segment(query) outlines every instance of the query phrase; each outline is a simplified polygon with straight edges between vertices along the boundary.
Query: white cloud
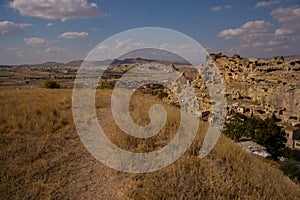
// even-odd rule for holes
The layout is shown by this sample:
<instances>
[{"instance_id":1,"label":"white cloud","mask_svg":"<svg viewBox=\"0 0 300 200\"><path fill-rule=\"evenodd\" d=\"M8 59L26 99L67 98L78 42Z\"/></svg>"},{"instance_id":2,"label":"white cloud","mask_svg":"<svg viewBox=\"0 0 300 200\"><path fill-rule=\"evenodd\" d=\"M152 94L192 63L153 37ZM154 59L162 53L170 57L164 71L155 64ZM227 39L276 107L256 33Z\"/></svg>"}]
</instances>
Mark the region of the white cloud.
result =
<instances>
[{"instance_id":1,"label":"white cloud","mask_svg":"<svg viewBox=\"0 0 300 200\"><path fill-rule=\"evenodd\" d=\"M143 41L136 41L130 38L121 38L123 39L118 38L106 43L102 44L97 47L96 52L98 53L93 53L88 59L92 60L94 59L101 60L119 58L125 52L130 52L134 50L140 49L144 47L145 47L145 45Z\"/></svg>"},{"instance_id":2,"label":"white cloud","mask_svg":"<svg viewBox=\"0 0 300 200\"><path fill-rule=\"evenodd\" d=\"M271 16L275 18L278 22L284 23L289 22L297 22L299 25L300 19L300 7L296 6L292 6L292 7L283 8L281 7L271 12Z\"/></svg>"},{"instance_id":3,"label":"white cloud","mask_svg":"<svg viewBox=\"0 0 300 200\"><path fill-rule=\"evenodd\" d=\"M268 7L275 4L280 3L280 1L272 0L274 1L260 1L256 4L255 8L264 7Z\"/></svg>"},{"instance_id":4,"label":"white cloud","mask_svg":"<svg viewBox=\"0 0 300 200\"><path fill-rule=\"evenodd\" d=\"M241 51L247 54L253 55L262 54L266 55L285 54L285 55L292 54L298 51L299 49L297 46L297 36L299 32L300 28L300 8L299 4L294 6L284 7L279 7L270 12L270 15L277 21L273 24L263 20L253 21L248 22L239 27L223 30L218 33L218 37L224 38L226 40L233 38L234 39L239 39ZM257 3L256 7L267 7L281 2L283 1L261 1ZM276 29L273 29L272 25L276 26Z\"/></svg>"},{"instance_id":5,"label":"white cloud","mask_svg":"<svg viewBox=\"0 0 300 200\"><path fill-rule=\"evenodd\" d=\"M227 40L228 39L230 39L235 36L241 35L241 34L245 32L240 28L235 28L237 29L227 29L220 32L219 31L218 37L222 37Z\"/></svg>"},{"instance_id":6,"label":"white cloud","mask_svg":"<svg viewBox=\"0 0 300 200\"><path fill-rule=\"evenodd\" d=\"M17 54L17 56L21 57L25 57L27 54L24 50L19 48L20 47L12 47L8 49L8 51L13 53Z\"/></svg>"},{"instance_id":7,"label":"white cloud","mask_svg":"<svg viewBox=\"0 0 300 200\"><path fill-rule=\"evenodd\" d=\"M117 39L115 41L115 45L116 49L126 48L129 49L134 48L138 48L138 47L143 45L143 43L135 42L130 38L128 39L123 39L125 40Z\"/></svg>"},{"instance_id":8,"label":"white cloud","mask_svg":"<svg viewBox=\"0 0 300 200\"><path fill-rule=\"evenodd\" d=\"M218 33L218 37L221 37L225 39L226 40L230 39L234 37L239 37L244 40L248 40L248 41L253 39L258 38L264 37L270 34L270 32L268 29L272 24L263 20L259 20L255 21L250 21L242 25L241 27L233 29L227 29L222 31Z\"/></svg>"},{"instance_id":9,"label":"white cloud","mask_svg":"<svg viewBox=\"0 0 300 200\"><path fill-rule=\"evenodd\" d=\"M4 21L0 22L0 36L8 35L12 35L22 32L23 28L30 26L32 26L32 24L24 24L26 23L18 24L13 23L15 22L7 21Z\"/></svg>"},{"instance_id":10,"label":"white cloud","mask_svg":"<svg viewBox=\"0 0 300 200\"><path fill-rule=\"evenodd\" d=\"M287 34L293 32L287 29L280 28L275 31L271 30L272 24L263 20L259 20L257 21L250 21L237 28L233 29L229 29L219 32L218 36L225 39L238 38L242 43L240 47L241 52L245 52L249 54L257 55L258 52L272 54L279 54L277 53L287 50L282 47L290 43L293 38Z\"/></svg>"},{"instance_id":11,"label":"white cloud","mask_svg":"<svg viewBox=\"0 0 300 200\"><path fill-rule=\"evenodd\" d=\"M54 53L59 52L66 51L66 49L59 47L49 47L44 51L47 53Z\"/></svg>"},{"instance_id":12,"label":"white cloud","mask_svg":"<svg viewBox=\"0 0 300 200\"><path fill-rule=\"evenodd\" d=\"M289 35L294 33L300 29L300 7L298 6L290 6L292 7L288 7L284 8L280 7L276 9L271 12L271 16L279 22L280 26L275 32L275 35L280 36L285 35Z\"/></svg>"},{"instance_id":13,"label":"white cloud","mask_svg":"<svg viewBox=\"0 0 300 200\"><path fill-rule=\"evenodd\" d=\"M47 28L48 27L54 26L54 24L50 22L50 23L47 24Z\"/></svg>"},{"instance_id":14,"label":"white cloud","mask_svg":"<svg viewBox=\"0 0 300 200\"><path fill-rule=\"evenodd\" d=\"M38 17L46 19L60 19L63 21L74 18L86 18L98 16L104 16L105 14L100 12L97 3L90 3L85 0L14 0L8 4L9 6L14 9L18 10L21 15L26 16Z\"/></svg>"},{"instance_id":15,"label":"white cloud","mask_svg":"<svg viewBox=\"0 0 300 200\"><path fill-rule=\"evenodd\" d=\"M224 5L218 5L220 6L215 6L210 9L213 11L219 11L231 9L233 7L231 5L227 5L223 6Z\"/></svg>"},{"instance_id":16,"label":"white cloud","mask_svg":"<svg viewBox=\"0 0 300 200\"><path fill-rule=\"evenodd\" d=\"M251 45L254 47L268 47L279 46L283 44L283 41L279 40L271 40L267 42L256 42Z\"/></svg>"},{"instance_id":17,"label":"white cloud","mask_svg":"<svg viewBox=\"0 0 300 200\"><path fill-rule=\"evenodd\" d=\"M80 38L84 38L88 37L89 34L86 32L66 32L64 33L59 36L60 38L69 39Z\"/></svg>"},{"instance_id":18,"label":"white cloud","mask_svg":"<svg viewBox=\"0 0 300 200\"><path fill-rule=\"evenodd\" d=\"M48 43L48 41L42 38L32 37L30 38L25 38L24 41L26 45L33 46L44 45Z\"/></svg>"},{"instance_id":19,"label":"white cloud","mask_svg":"<svg viewBox=\"0 0 300 200\"><path fill-rule=\"evenodd\" d=\"M266 52L270 52L274 51L274 48L265 48L264 51Z\"/></svg>"},{"instance_id":20,"label":"white cloud","mask_svg":"<svg viewBox=\"0 0 300 200\"><path fill-rule=\"evenodd\" d=\"M158 46L159 49L162 49L167 51L171 49L176 49L177 51L177 53L182 54L186 53L187 54L199 53L198 50L200 49L198 49L196 44L175 44L177 45L164 43Z\"/></svg>"},{"instance_id":21,"label":"white cloud","mask_svg":"<svg viewBox=\"0 0 300 200\"><path fill-rule=\"evenodd\" d=\"M277 46L276 48L272 47L266 48L263 50L266 52L273 52L277 50L283 51L284 49L284 51L290 48L289 47L288 45L283 45L281 46Z\"/></svg>"},{"instance_id":22,"label":"white cloud","mask_svg":"<svg viewBox=\"0 0 300 200\"><path fill-rule=\"evenodd\" d=\"M278 28L280 29L276 29L275 34L275 35L279 36L286 35L294 33L294 30L287 29L283 28Z\"/></svg>"}]
</instances>

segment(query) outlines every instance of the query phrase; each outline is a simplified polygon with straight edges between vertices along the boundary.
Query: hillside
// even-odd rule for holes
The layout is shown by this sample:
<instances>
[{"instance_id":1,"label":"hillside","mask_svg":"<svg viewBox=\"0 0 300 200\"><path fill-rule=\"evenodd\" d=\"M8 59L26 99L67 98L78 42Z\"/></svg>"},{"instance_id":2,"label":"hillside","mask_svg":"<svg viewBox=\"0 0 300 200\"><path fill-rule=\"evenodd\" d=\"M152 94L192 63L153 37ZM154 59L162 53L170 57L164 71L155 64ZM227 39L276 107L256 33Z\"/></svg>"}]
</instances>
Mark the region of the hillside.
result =
<instances>
[{"instance_id":1,"label":"hillside","mask_svg":"<svg viewBox=\"0 0 300 200\"><path fill-rule=\"evenodd\" d=\"M171 165L159 171L143 174L131 174L119 172L109 168L94 159L83 146L76 132L72 118L71 103L72 90L66 89L51 90L43 89L0 89L0 96L0 139L1 143L0 150L0 165L1 169L0 180L0 199L300 199L300 187L288 179L278 168L277 163L260 158L244 151L228 139L222 136L213 151L203 159L199 159L197 155L208 124L205 122L201 122L197 137L190 148L181 158ZM176 133L180 116L180 110L174 106L168 105L152 96L142 94L137 91L131 101L131 114L135 122L141 125L149 123L147 111L151 104L158 103L164 105L168 114L167 124L159 134L149 139L137 139L122 133L113 122L110 110L110 98L111 90L97 90L96 107L99 121L109 138L119 146L125 149L138 152L155 150L168 143Z\"/></svg>"}]
</instances>

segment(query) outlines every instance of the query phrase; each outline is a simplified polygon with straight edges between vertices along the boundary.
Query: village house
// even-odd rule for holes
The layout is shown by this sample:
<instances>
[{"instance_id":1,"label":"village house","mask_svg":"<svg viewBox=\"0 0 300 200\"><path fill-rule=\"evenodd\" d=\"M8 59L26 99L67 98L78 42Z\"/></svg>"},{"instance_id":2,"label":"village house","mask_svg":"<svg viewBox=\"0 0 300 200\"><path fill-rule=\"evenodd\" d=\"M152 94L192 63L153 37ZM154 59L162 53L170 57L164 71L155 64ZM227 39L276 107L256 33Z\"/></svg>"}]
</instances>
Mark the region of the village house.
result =
<instances>
[{"instance_id":1,"label":"village house","mask_svg":"<svg viewBox=\"0 0 300 200\"><path fill-rule=\"evenodd\" d=\"M285 130L287 141L287 146L291 148L298 149L300 150L300 124L299 124L295 126L289 126L285 128Z\"/></svg>"}]
</instances>

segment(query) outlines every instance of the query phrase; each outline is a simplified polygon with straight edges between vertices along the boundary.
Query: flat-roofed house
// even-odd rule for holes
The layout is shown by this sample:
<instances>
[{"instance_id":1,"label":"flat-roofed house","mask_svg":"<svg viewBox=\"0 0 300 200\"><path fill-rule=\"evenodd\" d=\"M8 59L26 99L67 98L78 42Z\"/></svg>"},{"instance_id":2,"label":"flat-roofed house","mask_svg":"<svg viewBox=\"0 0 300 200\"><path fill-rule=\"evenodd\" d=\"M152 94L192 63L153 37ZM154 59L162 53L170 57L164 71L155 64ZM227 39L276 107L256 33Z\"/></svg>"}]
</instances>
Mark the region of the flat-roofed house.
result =
<instances>
[{"instance_id":1,"label":"flat-roofed house","mask_svg":"<svg viewBox=\"0 0 300 200\"><path fill-rule=\"evenodd\" d=\"M287 146L291 148L300 149L299 142L300 144L300 125L295 125L297 126L289 126L285 128L285 130L287 141Z\"/></svg>"}]
</instances>

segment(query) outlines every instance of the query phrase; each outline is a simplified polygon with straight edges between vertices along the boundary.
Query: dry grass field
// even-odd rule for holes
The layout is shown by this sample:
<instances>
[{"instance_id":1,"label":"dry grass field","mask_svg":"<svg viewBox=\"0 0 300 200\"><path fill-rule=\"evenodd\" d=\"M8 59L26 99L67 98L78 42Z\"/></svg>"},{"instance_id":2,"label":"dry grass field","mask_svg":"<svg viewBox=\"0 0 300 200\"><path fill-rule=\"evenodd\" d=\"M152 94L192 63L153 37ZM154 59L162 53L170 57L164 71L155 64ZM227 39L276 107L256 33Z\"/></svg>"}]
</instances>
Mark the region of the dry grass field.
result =
<instances>
[{"instance_id":1,"label":"dry grass field","mask_svg":"<svg viewBox=\"0 0 300 200\"><path fill-rule=\"evenodd\" d=\"M81 142L76 132L72 116L71 104L72 100L72 90L66 89L0 89L0 160L0 199L157 199L296 199L300 199L300 187L283 175L276 163L247 153L228 139L222 136L213 151L203 159L199 159L197 155L208 124L201 121L197 137L186 153L177 161L164 169L154 172L142 174L131 174L119 172L103 165L90 155ZM166 108L168 115L167 123L161 132L152 138L144 139L137 139L123 133L114 123L110 110L110 100L111 90L98 90L96 108L99 121L108 137L121 148L136 152L156 150L169 142L176 133L180 116L179 109L167 104L153 96L145 95L138 92L132 97L130 108L132 117L137 124L144 125L149 123L148 108L154 103L160 103Z\"/></svg>"}]
</instances>

